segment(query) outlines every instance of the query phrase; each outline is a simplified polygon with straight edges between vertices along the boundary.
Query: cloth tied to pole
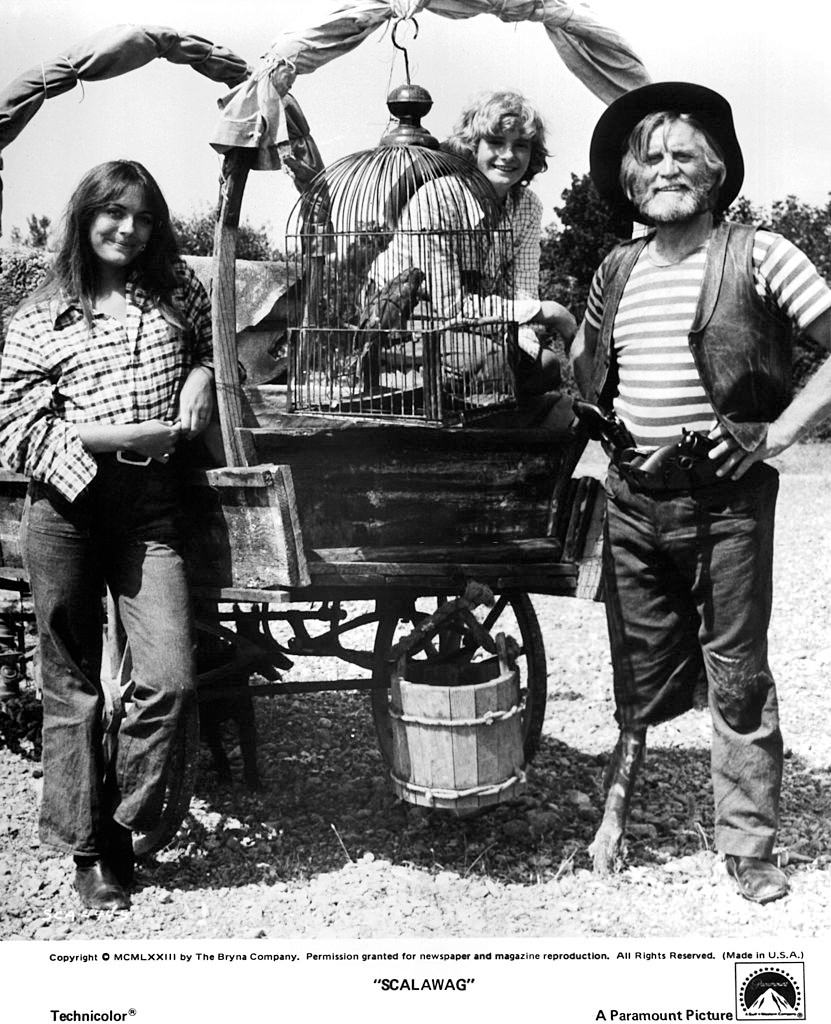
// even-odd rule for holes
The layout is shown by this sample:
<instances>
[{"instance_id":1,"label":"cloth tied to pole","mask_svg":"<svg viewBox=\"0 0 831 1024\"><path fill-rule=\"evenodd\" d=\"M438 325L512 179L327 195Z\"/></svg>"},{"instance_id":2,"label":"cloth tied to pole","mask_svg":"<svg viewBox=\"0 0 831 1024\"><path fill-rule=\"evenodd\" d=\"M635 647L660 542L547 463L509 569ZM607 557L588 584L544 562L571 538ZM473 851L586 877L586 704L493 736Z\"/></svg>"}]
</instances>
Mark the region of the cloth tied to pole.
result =
<instances>
[{"instance_id":1,"label":"cloth tied to pole","mask_svg":"<svg viewBox=\"0 0 831 1024\"><path fill-rule=\"evenodd\" d=\"M297 75L309 74L330 61L351 51L378 29L393 20L409 19L423 12L457 20L488 13L506 22L541 22L564 64L596 95L607 104L629 90L648 83L651 78L635 53L616 30L604 26L583 6L559 0L340 0L310 25L283 30L272 42L262 61L262 67L273 69L286 61ZM278 129L277 101L258 90L259 69L250 80L239 85L222 107L222 122L217 126L212 143L216 148L265 146L274 144L264 140ZM257 119L260 115L265 121L264 129Z\"/></svg>"},{"instance_id":2,"label":"cloth tied to pole","mask_svg":"<svg viewBox=\"0 0 831 1024\"><path fill-rule=\"evenodd\" d=\"M170 28L158 26L120 25L103 30L70 47L54 58L39 63L15 78L0 94L0 153L16 138L38 111L45 100L69 91L79 82L106 80L135 70L155 59L162 58L174 64L188 64L207 78L234 87L248 77L251 71L246 61L226 48L196 35L183 35Z\"/></svg>"}]
</instances>

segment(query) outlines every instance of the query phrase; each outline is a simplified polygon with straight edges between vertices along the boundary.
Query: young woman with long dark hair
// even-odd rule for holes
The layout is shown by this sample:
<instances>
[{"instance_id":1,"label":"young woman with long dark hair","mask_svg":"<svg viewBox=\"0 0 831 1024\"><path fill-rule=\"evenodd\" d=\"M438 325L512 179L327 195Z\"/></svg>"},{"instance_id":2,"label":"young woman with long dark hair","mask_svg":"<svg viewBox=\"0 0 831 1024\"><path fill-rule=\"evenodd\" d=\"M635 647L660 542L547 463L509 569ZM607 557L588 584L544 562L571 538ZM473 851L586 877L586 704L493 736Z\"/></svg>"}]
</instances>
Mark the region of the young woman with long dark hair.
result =
<instances>
[{"instance_id":1,"label":"young woman with long dark hair","mask_svg":"<svg viewBox=\"0 0 831 1024\"><path fill-rule=\"evenodd\" d=\"M168 208L157 183L140 163L121 159L96 166L85 175L68 202L62 242L47 282L18 309L10 324L0 366L0 457L8 467L31 477L21 539L37 617L43 702L43 797L40 821L41 839L75 856L74 884L84 905L98 909L126 909L133 871L132 831L152 831L162 811L170 750L180 716L194 696L193 635L180 532L176 447L206 429L213 407L210 304L203 288L179 257ZM131 648L133 693L120 726L114 759L106 764L102 751L102 598L106 585L113 598Z\"/></svg>"}]
</instances>

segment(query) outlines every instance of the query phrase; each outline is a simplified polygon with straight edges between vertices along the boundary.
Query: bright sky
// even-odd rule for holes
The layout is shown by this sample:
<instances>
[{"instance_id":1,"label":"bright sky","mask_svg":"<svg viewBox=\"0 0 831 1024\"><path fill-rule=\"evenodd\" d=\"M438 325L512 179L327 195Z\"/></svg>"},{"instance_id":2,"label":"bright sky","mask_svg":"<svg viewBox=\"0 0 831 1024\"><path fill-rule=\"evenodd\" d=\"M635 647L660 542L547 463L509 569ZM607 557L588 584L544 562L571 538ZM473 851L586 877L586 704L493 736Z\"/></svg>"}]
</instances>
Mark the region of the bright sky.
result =
<instances>
[{"instance_id":1,"label":"bright sky","mask_svg":"<svg viewBox=\"0 0 831 1024\"><path fill-rule=\"evenodd\" d=\"M831 186L828 133L831 120L830 9L814 0L791 0L786 4L757 0L701 0L673 5L664 0L596 0L590 5L600 20L619 29L644 62L654 80L679 79L701 82L721 91L732 103L747 166L744 194L758 203L792 194L812 203L824 203ZM58 220L68 194L86 169L101 161L122 155L143 161L157 177L174 212L184 214L216 201L219 159L208 144L217 116L215 102L226 90L188 68L160 60L119 78L87 84L46 102L17 139L4 152L3 240L33 212ZM518 88L538 106L547 122L553 154L548 171L533 184L545 203L547 223L572 173L587 171L589 139L603 105L566 69L539 23L503 24L490 15L457 22L425 12L419 16L419 36L409 47L412 79L430 90L436 103L424 123L439 137L446 135L463 103L481 90L502 86ZM312 12L329 5L321 0L0 0L0 86L101 28L125 22L162 25L220 42L253 64L283 27L312 24ZM377 33L349 54L298 80L293 91L304 111L325 161L375 145L388 119L384 100L389 86L403 80L404 70L387 34ZM296 193L285 173L255 173L246 191L242 218L267 227L278 245Z\"/></svg>"}]
</instances>

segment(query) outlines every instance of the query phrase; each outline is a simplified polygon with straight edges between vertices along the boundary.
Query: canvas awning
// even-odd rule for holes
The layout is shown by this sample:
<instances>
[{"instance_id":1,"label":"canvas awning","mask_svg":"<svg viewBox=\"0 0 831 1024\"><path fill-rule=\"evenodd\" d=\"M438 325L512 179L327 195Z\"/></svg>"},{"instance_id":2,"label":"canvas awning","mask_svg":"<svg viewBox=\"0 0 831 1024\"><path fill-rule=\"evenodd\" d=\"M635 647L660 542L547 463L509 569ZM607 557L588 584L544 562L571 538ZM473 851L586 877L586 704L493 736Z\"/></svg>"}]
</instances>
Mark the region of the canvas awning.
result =
<instances>
[{"instance_id":1,"label":"canvas awning","mask_svg":"<svg viewBox=\"0 0 831 1024\"><path fill-rule=\"evenodd\" d=\"M236 319L235 328L238 333L255 326L270 317L279 317L281 304L290 294L298 279L296 264L283 261L254 261L237 259L235 267L235 309ZM184 259L210 294L213 282L213 257L185 255Z\"/></svg>"},{"instance_id":2,"label":"canvas awning","mask_svg":"<svg viewBox=\"0 0 831 1024\"><path fill-rule=\"evenodd\" d=\"M506 22L527 21L541 23L566 66L595 94L608 103L621 94L650 80L642 62L616 31L601 24L585 6L560 0L339 0L319 20L303 28L286 30L275 38L254 70L234 52L201 37L158 26L123 25L105 29L22 74L0 93L0 153L17 137L47 99L70 90L79 82L103 80L132 71L158 58L190 66L201 74L231 87L228 95L220 100L221 118L210 144L220 151L234 148L257 149L254 167L269 169L288 165L300 190L323 165L301 109L289 92L297 74L305 74L350 51L384 24L425 11L451 19L465 19L488 13ZM2 184L0 180L0 215L2 211Z\"/></svg>"},{"instance_id":3,"label":"canvas awning","mask_svg":"<svg viewBox=\"0 0 831 1024\"><path fill-rule=\"evenodd\" d=\"M426 12L453 19L465 19L488 13L505 22L540 22L565 65L596 95L607 103L628 91L651 81L640 59L616 31L601 24L586 6L559 0L342 0L309 26L284 31L274 39L250 78L233 89L221 102L222 116L211 143L221 151L230 147L259 148L258 167L269 167L268 152L276 145L285 129L281 110L282 100L298 74L309 74L322 65L354 49L371 34L390 21Z\"/></svg>"},{"instance_id":4,"label":"canvas awning","mask_svg":"<svg viewBox=\"0 0 831 1024\"><path fill-rule=\"evenodd\" d=\"M36 113L45 100L69 91L80 81L95 81L113 78L143 66L155 58L163 58L175 64L186 64L212 80L234 87L250 75L251 69L244 60L225 48L195 35L181 35L167 27L122 25L106 29L66 49L63 53L24 72L0 93L0 152L13 141Z\"/></svg>"},{"instance_id":5,"label":"canvas awning","mask_svg":"<svg viewBox=\"0 0 831 1024\"><path fill-rule=\"evenodd\" d=\"M118 76L143 66L154 59L163 58L175 64L186 64L212 80L235 87L252 73L247 62L226 48L195 35L181 35L169 27L122 25L108 28L71 46L55 57L31 68L12 81L0 94L0 153L18 136L47 99L69 91L79 82L104 80ZM0 182L0 214L2 210L2 186Z\"/></svg>"},{"instance_id":6,"label":"canvas awning","mask_svg":"<svg viewBox=\"0 0 831 1024\"><path fill-rule=\"evenodd\" d=\"M46 100L71 90L79 82L105 80L133 71L161 57L171 63L187 65L212 80L233 87L247 80L252 70L245 60L222 46L194 34L181 34L168 27L140 25L120 25L105 29L69 47L59 55L25 71L0 92L0 153L19 135ZM316 171L322 165L305 119L296 101L290 95L280 99L282 131L280 142L288 147L301 166L307 164ZM2 211L2 184L0 180L0 215ZM280 162L276 151L272 159Z\"/></svg>"}]
</instances>

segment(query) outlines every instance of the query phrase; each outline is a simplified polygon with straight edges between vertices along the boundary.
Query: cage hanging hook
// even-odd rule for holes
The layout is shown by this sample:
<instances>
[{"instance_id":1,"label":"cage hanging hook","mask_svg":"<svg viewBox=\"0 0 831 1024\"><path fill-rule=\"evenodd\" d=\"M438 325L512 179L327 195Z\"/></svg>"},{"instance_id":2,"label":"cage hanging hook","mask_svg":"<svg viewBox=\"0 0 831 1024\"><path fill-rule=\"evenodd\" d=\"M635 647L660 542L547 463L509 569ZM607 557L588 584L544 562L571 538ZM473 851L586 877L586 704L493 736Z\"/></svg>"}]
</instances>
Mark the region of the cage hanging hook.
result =
<instances>
[{"instance_id":1,"label":"cage hanging hook","mask_svg":"<svg viewBox=\"0 0 831 1024\"><path fill-rule=\"evenodd\" d=\"M405 72L407 85L411 85L410 74L408 51L406 46L400 44L397 40L397 30L402 23L411 22L414 28L413 40L417 39L419 31L418 23L413 16L398 18L393 25L391 33L391 39L393 46L404 54Z\"/></svg>"}]
</instances>

